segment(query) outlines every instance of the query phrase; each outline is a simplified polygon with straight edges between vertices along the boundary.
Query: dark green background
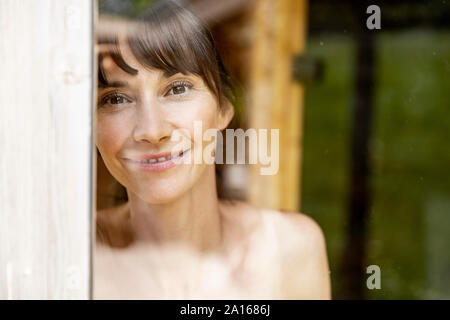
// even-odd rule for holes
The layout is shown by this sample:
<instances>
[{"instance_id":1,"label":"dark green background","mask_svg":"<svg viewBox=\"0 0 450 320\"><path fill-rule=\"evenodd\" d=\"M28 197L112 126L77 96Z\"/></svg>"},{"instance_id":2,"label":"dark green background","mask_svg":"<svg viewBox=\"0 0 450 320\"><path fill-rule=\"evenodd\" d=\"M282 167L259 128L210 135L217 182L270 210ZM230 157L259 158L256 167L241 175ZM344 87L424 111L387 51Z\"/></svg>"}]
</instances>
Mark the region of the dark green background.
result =
<instances>
[{"instance_id":1,"label":"dark green background","mask_svg":"<svg viewBox=\"0 0 450 320\"><path fill-rule=\"evenodd\" d=\"M404 30L378 33L376 37L376 74L374 128L372 142L370 146L372 171L371 182L373 197L370 215L367 265L375 264L381 267L381 290L367 290L367 298L400 299L450 298L450 147L450 31L425 28L408 28ZM339 34L320 32L309 38L308 55L323 59L325 70L323 82L306 87L302 204L302 211L314 217L322 227L326 237L332 274L333 293L338 293L340 288L339 267L341 263L347 219L347 194L349 179L351 100L354 95L354 45L352 37L343 32Z\"/></svg>"}]
</instances>

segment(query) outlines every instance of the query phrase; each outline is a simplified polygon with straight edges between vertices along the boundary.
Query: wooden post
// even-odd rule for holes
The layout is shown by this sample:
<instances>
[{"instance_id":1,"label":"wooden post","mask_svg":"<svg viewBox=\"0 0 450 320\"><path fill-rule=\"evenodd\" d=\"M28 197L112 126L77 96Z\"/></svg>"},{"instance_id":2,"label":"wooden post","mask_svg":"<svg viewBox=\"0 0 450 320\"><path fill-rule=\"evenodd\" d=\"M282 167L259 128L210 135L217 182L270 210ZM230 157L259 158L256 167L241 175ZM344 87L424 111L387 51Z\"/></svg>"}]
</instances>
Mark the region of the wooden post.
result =
<instances>
[{"instance_id":1,"label":"wooden post","mask_svg":"<svg viewBox=\"0 0 450 320\"><path fill-rule=\"evenodd\" d=\"M293 57L304 51L306 34L307 0L256 0L253 10L253 36L254 42L251 56L250 103L248 118L249 127L257 129L279 129L279 170L277 175L260 175L260 165L251 165L249 201L256 205L275 209L298 210L300 206L301 159L303 91L299 84L293 80Z\"/></svg>"},{"instance_id":2,"label":"wooden post","mask_svg":"<svg viewBox=\"0 0 450 320\"><path fill-rule=\"evenodd\" d=\"M93 76L93 2L89 0L1 0L0 8L0 110L0 299L88 299L91 295L91 244L92 232L94 159L92 134Z\"/></svg>"}]
</instances>

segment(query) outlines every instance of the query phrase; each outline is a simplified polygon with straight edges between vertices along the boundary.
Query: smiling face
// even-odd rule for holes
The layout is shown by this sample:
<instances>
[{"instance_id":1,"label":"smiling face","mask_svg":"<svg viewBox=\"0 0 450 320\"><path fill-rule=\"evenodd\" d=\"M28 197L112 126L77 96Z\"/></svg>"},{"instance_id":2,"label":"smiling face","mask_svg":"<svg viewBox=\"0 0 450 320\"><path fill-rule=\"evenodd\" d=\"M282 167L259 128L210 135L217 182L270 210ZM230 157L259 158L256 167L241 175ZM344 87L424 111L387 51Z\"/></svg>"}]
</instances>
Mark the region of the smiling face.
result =
<instances>
[{"instance_id":1,"label":"smiling face","mask_svg":"<svg viewBox=\"0 0 450 320\"><path fill-rule=\"evenodd\" d=\"M194 121L201 121L203 131L212 128L222 130L227 126L232 116L230 103L220 108L217 98L211 91L199 75L179 73L168 75L165 71L143 66L137 61L126 42L120 42L121 57L128 66L137 71L132 73L126 72L115 63L113 58L106 56L100 62L106 81L98 87L95 128L96 136L96 144L106 166L110 172L122 185L148 203L159 204L172 201L191 188L199 179L207 168L214 169L213 165L188 163L182 163L183 158L198 148L202 148L198 141L194 141ZM180 141L172 139L175 132L182 133L184 144L180 147ZM168 153L172 154L173 159L162 158Z\"/></svg>"}]
</instances>

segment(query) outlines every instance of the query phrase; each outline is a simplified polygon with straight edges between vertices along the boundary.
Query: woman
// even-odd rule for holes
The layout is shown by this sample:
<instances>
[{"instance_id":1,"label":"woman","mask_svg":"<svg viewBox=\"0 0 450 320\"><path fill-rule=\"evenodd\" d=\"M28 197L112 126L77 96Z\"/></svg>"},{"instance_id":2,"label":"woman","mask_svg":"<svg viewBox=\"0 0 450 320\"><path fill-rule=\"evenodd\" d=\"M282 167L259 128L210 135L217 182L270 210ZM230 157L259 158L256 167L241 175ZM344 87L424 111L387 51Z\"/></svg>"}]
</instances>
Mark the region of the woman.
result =
<instances>
[{"instance_id":1,"label":"woman","mask_svg":"<svg viewBox=\"0 0 450 320\"><path fill-rule=\"evenodd\" d=\"M112 175L127 189L128 201L122 206L97 212L97 249L95 259L94 298L146 298L224 299L228 298L307 299L330 299L329 272L323 235L317 224L311 219L299 213L284 213L256 208L242 202L218 200L214 164L192 162L193 154L204 148L194 137L194 124L200 122L203 131L225 129L233 117L232 94L231 87L210 33L197 17L188 9L174 2L165 1L160 5L153 7L134 28L103 35L98 39L99 57L98 100L96 114L96 144L106 166ZM182 138L183 144L175 142L174 135Z\"/></svg>"}]
</instances>

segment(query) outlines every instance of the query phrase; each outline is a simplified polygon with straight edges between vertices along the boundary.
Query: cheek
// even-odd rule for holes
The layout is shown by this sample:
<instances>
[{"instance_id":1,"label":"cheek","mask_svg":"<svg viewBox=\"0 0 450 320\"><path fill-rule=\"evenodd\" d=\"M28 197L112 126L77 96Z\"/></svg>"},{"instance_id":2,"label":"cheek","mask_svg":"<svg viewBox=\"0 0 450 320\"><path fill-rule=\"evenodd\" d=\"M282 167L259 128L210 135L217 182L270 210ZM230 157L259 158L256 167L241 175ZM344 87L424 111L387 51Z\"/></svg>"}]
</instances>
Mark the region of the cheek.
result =
<instances>
[{"instance_id":1,"label":"cheek","mask_svg":"<svg viewBox=\"0 0 450 320\"><path fill-rule=\"evenodd\" d=\"M107 115L100 115L97 117L96 128L96 144L102 154L110 154L114 153L120 149L120 147L126 139L128 134L128 125L125 117L122 117L118 114L111 115L109 114Z\"/></svg>"},{"instance_id":2,"label":"cheek","mask_svg":"<svg viewBox=\"0 0 450 320\"><path fill-rule=\"evenodd\" d=\"M214 98L208 95L202 97L189 102L184 105L182 110L177 114L177 120L178 126L189 130L193 135L194 129L194 123L200 121L202 126L203 131L209 128L217 128L217 115L218 109Z\"/></svg>"}]
</instances>

